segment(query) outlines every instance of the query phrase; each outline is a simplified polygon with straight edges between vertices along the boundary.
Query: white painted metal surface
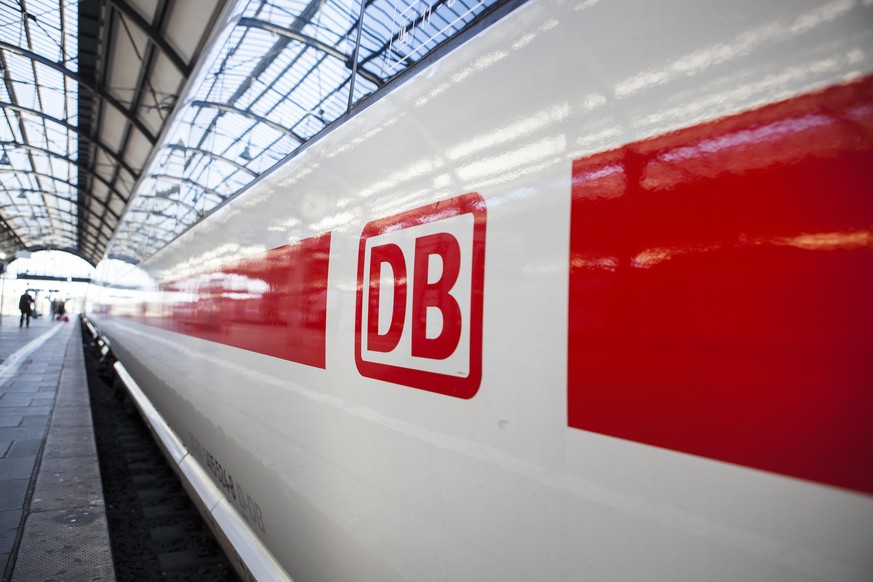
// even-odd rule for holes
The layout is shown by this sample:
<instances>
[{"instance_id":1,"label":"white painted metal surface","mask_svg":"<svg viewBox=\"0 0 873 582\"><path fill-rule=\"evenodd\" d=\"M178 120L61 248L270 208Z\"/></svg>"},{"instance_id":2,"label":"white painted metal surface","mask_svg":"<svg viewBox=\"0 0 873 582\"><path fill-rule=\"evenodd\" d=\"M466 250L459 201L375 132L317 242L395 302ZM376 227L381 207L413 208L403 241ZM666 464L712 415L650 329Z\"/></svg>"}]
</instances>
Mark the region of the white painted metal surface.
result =
<instances>
[{"instance_id":1,"label":"white painted metal surface","mask_svg":"<svg viewBox=\"0 0 873 582\"><path fill-rule=\"evenodd\" d=\"M223 264L331 230L326 366L318 369L122 319L93 316L127 370L186 447L208 451L234 478L236 501L220 483L217 487L295 580L479 580L869 580L873 572L873 501L869 496L574 429L567 427L567 265L571 163L576 158L869 74L873 66L873 5L868 1L753 2L533 1L524 5L317 142L144 265L141 270L154 280L177 280L193 269ZM474 399L464 400L362 377L354 361L358 244L366 223L470 192L478 192L488 204L481 385Z\"/></svg>"}]
</instances>

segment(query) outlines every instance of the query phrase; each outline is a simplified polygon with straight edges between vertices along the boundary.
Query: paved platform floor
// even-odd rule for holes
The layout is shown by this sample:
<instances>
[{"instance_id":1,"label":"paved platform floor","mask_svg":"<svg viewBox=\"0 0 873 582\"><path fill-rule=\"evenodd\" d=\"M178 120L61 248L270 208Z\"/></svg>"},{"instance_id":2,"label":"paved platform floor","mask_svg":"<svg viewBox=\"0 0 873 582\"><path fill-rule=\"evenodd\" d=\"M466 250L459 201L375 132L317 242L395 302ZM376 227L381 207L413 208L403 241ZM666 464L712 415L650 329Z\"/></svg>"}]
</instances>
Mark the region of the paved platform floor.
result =
<instances>
[{"instance_id":1,"label":"paved platform floor","mask_svg":"<svg viewBox=\"0 0 873 582\"><path fill-rule=\"evenodd\" d=\"M58 322L43 318L32 320L29 328L19 328L17 316L0 318L0 480L0 573L3 581L102 581L114 579L99 470L94 440L81 340L78 321Z\"/></svg>"}]
</instances>

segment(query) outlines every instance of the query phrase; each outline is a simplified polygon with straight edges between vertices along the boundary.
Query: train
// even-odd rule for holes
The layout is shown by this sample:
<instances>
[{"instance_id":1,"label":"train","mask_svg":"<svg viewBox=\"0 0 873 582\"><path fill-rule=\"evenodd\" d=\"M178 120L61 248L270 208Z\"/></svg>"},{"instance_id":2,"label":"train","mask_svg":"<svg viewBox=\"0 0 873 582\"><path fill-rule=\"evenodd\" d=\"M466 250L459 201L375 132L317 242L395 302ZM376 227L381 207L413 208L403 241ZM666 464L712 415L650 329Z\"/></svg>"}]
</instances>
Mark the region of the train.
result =
<instances>
[{"instance_id":1,"label":"train","mask_svg":"<svg viewBox=\"0 0 873 582\"><path fill-rule=\"evenodd\" d=\"M772 1L531 0L519 2L393 83L170 244L126 271L99 265L83 317L242 576L254 580L334 581L825 580L873 580L873 4L868 0Z\"/></svg>"}]
</instances>

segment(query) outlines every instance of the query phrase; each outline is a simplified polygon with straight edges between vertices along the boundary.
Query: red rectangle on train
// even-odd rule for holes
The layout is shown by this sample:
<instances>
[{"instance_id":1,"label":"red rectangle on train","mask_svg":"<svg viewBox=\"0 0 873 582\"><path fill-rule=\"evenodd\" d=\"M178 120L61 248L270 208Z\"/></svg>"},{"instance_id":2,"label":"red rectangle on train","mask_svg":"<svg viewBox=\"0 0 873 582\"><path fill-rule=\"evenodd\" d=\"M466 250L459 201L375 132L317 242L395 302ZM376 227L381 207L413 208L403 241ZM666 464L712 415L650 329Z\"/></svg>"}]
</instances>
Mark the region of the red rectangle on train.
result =
<instances>
[{"instance_id":1,"label":"red rectangle on train","mask_svg":"<svg viewBox=\"0 0 873 582\"><path fill-rule=\"evenodd\" d=\"M873 81L868 78L580 159L573 164L570 260L568 374L569 426L873 494L873 194Z\"/></svg>"},{"instance_id":2,"label":"red rectangle on train","mask_svg":"<svg viewBox=\"0 0 873 582\"><path fill-rule=\"evenodd\" d=\"M359 247L356 313L355 357L358 370L363 376L462 398L471 398L478 390L481 377L482 312L486 213L484 200L476 192L368 223L363 230Z\"/></svg>"},{"instance_id":3,"label":"red rectangle on train","mask_svg":"<svg viewBox=\"0 0 873 582\"><path fill-rule=\"evenodd\" d=\"M161 326L188 335L320 368L325 368L326 299L331 235L327 233L287 245L161 286L167 311L161 321Z\"/></svg>"}]
</instances>

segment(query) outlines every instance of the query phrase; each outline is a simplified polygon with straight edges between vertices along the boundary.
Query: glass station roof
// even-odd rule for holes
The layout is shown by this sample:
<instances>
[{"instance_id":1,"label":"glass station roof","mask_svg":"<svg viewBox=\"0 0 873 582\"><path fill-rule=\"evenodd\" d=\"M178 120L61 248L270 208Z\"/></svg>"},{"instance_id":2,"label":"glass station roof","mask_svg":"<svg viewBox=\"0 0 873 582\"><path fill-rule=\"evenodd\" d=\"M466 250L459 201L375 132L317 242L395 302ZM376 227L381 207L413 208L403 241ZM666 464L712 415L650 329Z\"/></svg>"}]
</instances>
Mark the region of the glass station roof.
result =
<instances>
[{"instance_id":1,"label":"glass station roof","mask_svg":"<svg viewBox=\"0 0 873 582\"><path fill-rule=\"evenodd\" d=\"M0 111L0 260L19 249L53 248L74 252L94 264L105 256L136 263L154 254L221 204L444 42L480 19L502 0L363 0L247 0L198 0L0 0Z\"/></svg>"},{"instance_id":2,"label":"glass station roof","mask_svg":"<svg viewBox=\"0 0 873 582\"><path fill-rule=\"evenodd\" d=\"M78 88L75 80L44 61L61 64L72 74L76 74L78 49L75 5L65 5L59 11L57 2L28 2L25 7L5 0L0 5L0 105L3 114L0 123L0 222L0 252L7 256L16 248L46 248L71 249L76 247L78 222L77 205L77 139L74 124L77 110Z\"/></svg>"}]
</instances>

